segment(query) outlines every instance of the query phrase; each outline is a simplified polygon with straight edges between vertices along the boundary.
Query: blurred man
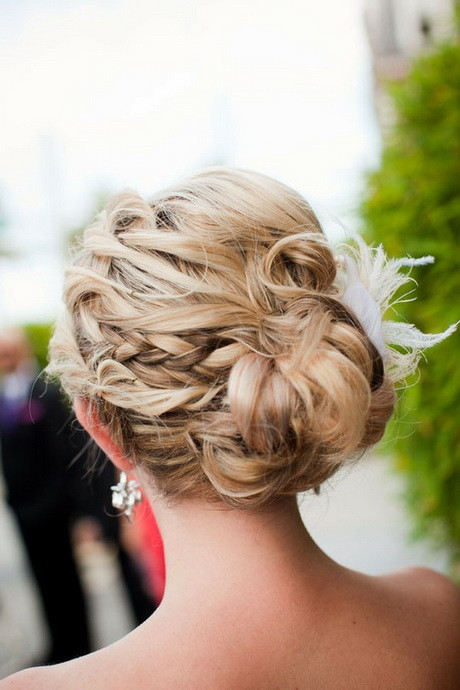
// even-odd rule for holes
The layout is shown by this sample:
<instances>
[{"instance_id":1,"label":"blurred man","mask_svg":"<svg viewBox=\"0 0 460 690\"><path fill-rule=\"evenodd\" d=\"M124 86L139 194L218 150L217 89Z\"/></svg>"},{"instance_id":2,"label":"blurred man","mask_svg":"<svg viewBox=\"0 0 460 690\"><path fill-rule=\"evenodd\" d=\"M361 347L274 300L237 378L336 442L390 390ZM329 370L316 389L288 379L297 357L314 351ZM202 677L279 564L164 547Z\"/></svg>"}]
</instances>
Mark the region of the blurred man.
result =
<instances>
[{"instance_id":1,"label":"blurred man","mask_svg":"<svg viewBox=\"0 0 460 690\"><path fill-rule=\"evenodd\" d=\"M37 376L37 365L30 352L26 338L20 330L11 330L0 335L0 435L2 468L7 492L7 500L16 518L33 574L36 580L51 638L51 649L45 663L57 663L90 652L90 645L85 601L72 551L70 529L72 506L68 490L68 468L77 451L67 427L72 415L63 403L58 389Z\"/></svg>"},{"instance_id":2,"label":"blurred man","mask_svg":"<svg viewBox=\"0 0 460 690\"><path fill-rule=\"evenodd\" d=\"M93 449L94 472L88 474L87 468L89 437L64 402L59 389L38 375L38 368L22 331L13 329L0 335L0 437L2 463L8 501L16 517L33 573L37 582L52 640L52 649L45 663L56 663L90 652L86 607L72 548L72 542L103 541L114 546L135 622L140 625L155 609L155 602L145 585L138 562L122 544L119 517L111 507L111 486L117 481L114 466L106 461L101 451Z\"/></svg>"}]
</instances>

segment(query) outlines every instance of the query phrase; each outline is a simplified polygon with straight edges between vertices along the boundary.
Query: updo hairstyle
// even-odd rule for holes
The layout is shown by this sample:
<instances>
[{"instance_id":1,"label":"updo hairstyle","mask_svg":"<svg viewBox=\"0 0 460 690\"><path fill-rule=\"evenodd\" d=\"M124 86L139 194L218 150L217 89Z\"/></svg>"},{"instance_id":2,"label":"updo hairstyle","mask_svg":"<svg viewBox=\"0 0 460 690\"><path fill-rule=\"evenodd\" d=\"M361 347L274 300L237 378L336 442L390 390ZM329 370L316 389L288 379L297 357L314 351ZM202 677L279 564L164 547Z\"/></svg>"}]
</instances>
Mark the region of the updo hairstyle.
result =
<instances>
[{"instance_id":1,"label":"updo hairstyle","mask_svg":"<svg viewBox=\"0 0 460 690\"><path fill-rule=\"evenodd\" d=\"M348 460L356 457L381 438L395 403L394 389L381 357L351 310L340 301L336 279L337 263L308 202L292 189L264 175L245 170L213 166L156 195L149 203L130 190L116 195L84 234L83 245L66 274L64 293L66 313L58 322L50 346L50 373L58 375L68 396L85 398L122 451L153 477L155 486L165 497L220 499L235 507L259 507L278 497L316 488Z\"/></svg>"}]
</instances>

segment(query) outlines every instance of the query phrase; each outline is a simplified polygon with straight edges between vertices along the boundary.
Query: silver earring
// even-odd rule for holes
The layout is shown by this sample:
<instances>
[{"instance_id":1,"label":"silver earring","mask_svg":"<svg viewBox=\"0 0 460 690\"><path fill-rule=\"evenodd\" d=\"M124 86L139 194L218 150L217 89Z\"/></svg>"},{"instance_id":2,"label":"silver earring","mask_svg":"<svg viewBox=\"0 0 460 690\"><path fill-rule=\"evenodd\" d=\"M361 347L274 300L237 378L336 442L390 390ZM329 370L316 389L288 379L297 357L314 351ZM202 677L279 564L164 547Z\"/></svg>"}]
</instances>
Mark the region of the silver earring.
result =
<instances>
[{"instance_id":1,"label":"silver earring","mask_svg":"<svg viewBox=\"0 0 460 690\"><path fill-rule=\"evenodd\" d=\"M135 506L139 504L142 500L142 494L140 490L140 485L134 480L128 480L125 472L121 472L118 484L111 487L112 493L112 506L120 510L122 510L130 522L132 522L133 511Z\"/></svg>"}]
</instances>

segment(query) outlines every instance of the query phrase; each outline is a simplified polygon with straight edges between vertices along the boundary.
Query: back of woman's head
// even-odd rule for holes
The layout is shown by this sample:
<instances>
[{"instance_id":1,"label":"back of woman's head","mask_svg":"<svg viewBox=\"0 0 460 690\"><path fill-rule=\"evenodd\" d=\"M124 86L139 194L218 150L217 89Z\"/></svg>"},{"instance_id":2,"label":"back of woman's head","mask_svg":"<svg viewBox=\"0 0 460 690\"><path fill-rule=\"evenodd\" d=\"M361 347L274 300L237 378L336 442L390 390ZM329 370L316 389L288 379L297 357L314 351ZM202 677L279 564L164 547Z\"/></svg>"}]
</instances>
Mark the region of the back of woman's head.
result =
<instances>
[{"instance_id":1,"label":"back of woman's head","mask_svg":"<svg viewBox=\"0 0 460 690\"><path fill-rule=\"evenodd\" d=\"M394 390L380 354L353 313L340 298L336 261L309 204L298 193L266 176L249 171L214 167L206 170L156 195L149 203L130 191L117 195L84 234L83 247L67 273L65 287L66 315L59 321L51 345L51 372L59 375L68 396L85 398L123 452L153 477L164 496L218 498L238 507L263 505L274 498L317 487L343 464L380 439L394 406Z\"/></svg>"}]
</instances>

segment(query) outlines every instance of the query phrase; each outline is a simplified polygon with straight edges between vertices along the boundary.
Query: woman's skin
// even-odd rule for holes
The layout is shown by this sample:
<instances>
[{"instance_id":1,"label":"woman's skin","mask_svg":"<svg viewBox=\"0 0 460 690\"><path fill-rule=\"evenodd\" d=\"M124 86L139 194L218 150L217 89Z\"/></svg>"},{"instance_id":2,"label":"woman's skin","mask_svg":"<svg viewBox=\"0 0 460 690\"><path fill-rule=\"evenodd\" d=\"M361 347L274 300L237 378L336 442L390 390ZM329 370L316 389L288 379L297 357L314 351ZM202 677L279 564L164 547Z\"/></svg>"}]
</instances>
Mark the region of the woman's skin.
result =
<instances>
[{"instance_id":1,"label":"woman's skin","mask_svg":"<svg viewBox=\"0 0 460 690\"><path fill-rule=\"evenodd\" d=\"M460 593L448 578L424 568L413 568L373 578L341 567L322 552L305 529L294 498L282 500L264 511L249 512L189 499L170 505L156 493L151 483L138 468L137 475L154 509L164 543L167 575L165 596L160 606L148 620L118 642L89 655L54 666L28 669L0 682L0 688L62 690L135 688L182 689L344 689L452 689L460 687ZM95 419L89 419L84 402L74 401L78 418L119 468L127 471L131 466Z\"/></svg>"}]
</instances>

